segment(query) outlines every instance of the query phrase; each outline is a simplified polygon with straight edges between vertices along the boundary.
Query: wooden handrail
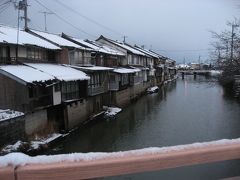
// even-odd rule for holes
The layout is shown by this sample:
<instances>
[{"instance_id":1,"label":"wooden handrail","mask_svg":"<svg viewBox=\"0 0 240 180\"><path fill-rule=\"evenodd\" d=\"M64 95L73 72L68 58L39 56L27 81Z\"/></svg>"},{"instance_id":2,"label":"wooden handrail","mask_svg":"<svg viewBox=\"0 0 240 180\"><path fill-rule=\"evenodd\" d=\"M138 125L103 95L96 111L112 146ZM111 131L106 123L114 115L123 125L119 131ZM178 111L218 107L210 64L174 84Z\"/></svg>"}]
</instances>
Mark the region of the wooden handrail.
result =
<instances>
[{"instance_id":1,"label":"wooden handrail","mask_svg":"<svg viewBox=\"0 0 240 180\"><path fill-rule=\"evenodd\" d=\"M46 164L28 164L24 166L16 167L13 172L13 167L8 167L4 169L6 170L0 168L0 180L6 180L6 175L5 171L8 172L9 178L10 180L13 176L10 172L14 173L14 177L18 180L28 180L32 179L36 180L51 179L62 180L66 179L71 180L96 178L103 177L120 175L134 173L160 170L185 166L216 162L227 160L240 159L240 141L235 142L226 144L207 145L203 145L198 147L194 147L184 148L176 150L172 150L161 152L150 152L138 153L142 151L140 149L136 155L132 153L125 152L124 156L108 157L101 159L97 159L88 161L70 162L65 162Z\"/></svg>"}]
</instances>

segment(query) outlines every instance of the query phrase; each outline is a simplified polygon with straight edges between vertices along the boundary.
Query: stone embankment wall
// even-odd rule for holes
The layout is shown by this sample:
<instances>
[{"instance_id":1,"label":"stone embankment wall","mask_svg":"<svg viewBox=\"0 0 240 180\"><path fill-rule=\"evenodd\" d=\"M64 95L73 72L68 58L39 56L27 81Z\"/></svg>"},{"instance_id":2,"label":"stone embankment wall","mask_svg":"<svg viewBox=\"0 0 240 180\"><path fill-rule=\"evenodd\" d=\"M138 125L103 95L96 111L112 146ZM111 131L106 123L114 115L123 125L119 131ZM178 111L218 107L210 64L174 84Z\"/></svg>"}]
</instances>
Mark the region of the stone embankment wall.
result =
<instances>
[{"instance_id":1,"label":"stone embankment wall","mask_svg":"<svg viewBox=\"0 0 240 180\"><path fill-rule=\"evenodd\" d=\"M13 118L1 121L0 122L0 147L4 145L5 144L13 143L17 141L18 140L23 139L25 136L25 116L23 115L21 116L20 116Z\"/></svg>"},{"instance_id":2,"label":"stone embankment wall","mask_svg":"<svg viewBox=\"0 0 240 180\"><path fill-rule=\"evenodd\" d=\"M234 89L235 97L239 98L240 100L240 75L235 75L234 80Z\"/></svg>"}]
</instances>

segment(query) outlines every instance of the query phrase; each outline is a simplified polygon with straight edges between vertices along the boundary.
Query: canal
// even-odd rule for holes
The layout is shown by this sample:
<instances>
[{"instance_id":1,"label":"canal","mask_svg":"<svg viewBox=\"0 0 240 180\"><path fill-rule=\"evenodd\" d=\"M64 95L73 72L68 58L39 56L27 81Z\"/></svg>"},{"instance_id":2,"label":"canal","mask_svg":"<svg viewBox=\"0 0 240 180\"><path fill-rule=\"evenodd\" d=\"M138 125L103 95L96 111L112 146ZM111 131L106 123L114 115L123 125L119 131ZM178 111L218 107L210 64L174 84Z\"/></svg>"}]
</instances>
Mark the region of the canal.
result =
<instances>
[{"instance_id":1,"label":"canal","mask_svg":"<svg viewBox=\"0 0 240 180\"><path fill-rule=\"evenodd\" d=\"M49 153L52 154L67 153L76 152L105 152L120 151L151 147L158 147L209 141L223 139L230 139L240 137L240 104L233 98L227 94L214 78L207 78L203 76L199 76L195 79L191 76L186 76L183 81L180 77L176 82L172 82L162 88L159 93L144 96L123 110L115 119L105 120L99 122L77 130L68 137L60 144ZM240 176L240 161L230 161L226 162L180 168L171 169L158 172L144 173L108 178L105 179L220 179L235 176Z\"/></svg>"}]
</instances>

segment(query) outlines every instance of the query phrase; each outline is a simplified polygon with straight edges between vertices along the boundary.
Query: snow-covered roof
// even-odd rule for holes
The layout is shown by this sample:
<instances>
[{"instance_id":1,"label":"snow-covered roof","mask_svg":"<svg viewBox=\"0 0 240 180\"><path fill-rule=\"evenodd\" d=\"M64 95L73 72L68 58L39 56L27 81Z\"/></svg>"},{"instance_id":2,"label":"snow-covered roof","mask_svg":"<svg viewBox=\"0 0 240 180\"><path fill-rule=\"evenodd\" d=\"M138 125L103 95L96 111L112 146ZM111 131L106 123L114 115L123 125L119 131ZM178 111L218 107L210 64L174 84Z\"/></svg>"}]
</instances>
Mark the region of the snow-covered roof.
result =
<instances>
[{"instance_id":1,"label":"snow-covered roof","mask_svg":"<svg viewBox=\"0 0 240 180\"><path fill-rule=\"evenodd\" d=\"M177 68L174 67L168 67L166 68L173 70Z\"/></svg>"},{"instance_id":2,"label":"snow-covered roof","mask_svg":"<svg viewBox=\"0 0 240 180\"><path fill-rule=\"evenodd\" d=\"M41 71L54 77L59 80L64 81L84 80L88 80L91 78L88 76L83 72L70 67L55 64L51 64L35 63L26 63L26 65L32 67Z\"/></svg>"},{"instance_id":3,"label":"snow-covered roof","mask_svg":"<svg viewBox=\"0 0 240 180\"><path fill-rule=\"evenodd\" d=\"M110 39L111 42L127 50L128 51L132 52L134 54L145 56L147 56L145 54L140 51L133 48L126 44L119 42L111 40Z\"/></svg>"},{"instance_id":4,"label":"snow-covered roof","mask_svg":"<svg viewBox=\"0 0 240 180\"><path fill-rule=\"evenodd\" d=\"M27 83L44 82L55 79L54 77L45 73L31 67L30 67L23 65L6 65L4 66L0 66L0 73L1 73L20 82L21 83L25 84Z\"/></svg>"},{"instance_id":5,"label":"snow-covered roof","mask_svg":"<svg viewBox=\"0 0 240 180\"><path fill-rule=\"evenodd\" d=\"M32 30L31 31L36 34L37 34L42 37L51 41L59 45L59 46L72 47L81 49L85 49L84 47L74 43L60 36L60 35L48 33L40 31Z\"/></svg>"},{"instance_id":6,"label":"snow-covered roof","mask_svg":"<svg viewBox=\"0 0 240 180\"><path fill-rule=\"evenodd\" d=\"M175 60L169 59L166 60L167 63L171 63L175 62Z\"/></svg>"},{"instance_id":7,"label":"snow-covered roof","mask_svg":"<svg viewBox=\"0 0 240 180\"><path fill-rule=\"evenodd\" d=\"M123 74L127 74L134 73L142 71L141 70L137 68L132 69L128 68L115 68L113 71L113 72Z\"/></svg>"},{"instance_id":8,"label":"snow-covered roof","mask_svg":"<svg viewBox=\"0 0 240 180\"><path fill-rule=\"evenodd\" d=\"M72 66L71 64L71 67L82 70L97 71L106 71L113 70L113 68L98 66L87 66L89 67L81 66Z\"/></svg>"},{"instance_id":9,"label":"snow-covered roof","mask_svg":"<svg viewBox=\"0 0 240 180\"><path fill-rule=\"evenodd\" d=\"M9 119L21 116L25 115L24 114L24 113L16 111L15 111L8 109L4 110L0 109L0 121L4 121Z\"/></svg>"},{"instance_id":10,"label":"snow-covered roof","mask_svg":"<svg viewBox=\"0 0 240 180\"><path fill-rule=\"evenodd\" d=\"M190 68L190 66L185 64L180 64L176 66L179 68Z\"/></svg>"},{"instance_id":11,"label":"snow-covered roof","mask_svg":"<svg viewBox=\"0 0 240 180\"><path fill-rule=\"evenodd\" d=\"M109 39L103 36L99 37L102 38L108 41L109 42L110 42L124 49L133 53L134 54L145 56L147 56L145 54L140 51L137 50L129 45L125 43L120 42Z\"/></svg>"},{"instance_id":12,"label":"snow-covered roof","mask_svg":"<svg viewBox=\"0 0 240 180\"><path fill-rule=\"evenodd\" d=\"M146 54L155 58L159 58L160 56L146 49L138 47L138 46L133 47L140 51Z\"/></svg>"},{"instance_id":13,"label":"snow-covered roof","mask_svg":"<svg viewBox=\"0 0 240 180\"><path fill-rule=\"evenodd\" d=\"M157 65L157 67L162 68L164 68L164 64L161 64Z\"/></svg>"},{"instance_id":14,"label":"snow-covered roof","mask_svg":"<svg viewBox=\"0 0 240 180\"><path fill-rule=\"evenodd\" d=\"M18 44L23 45L31 45L40 47L48 49L60 49L60 48L51 43L50 43L47 41L35 36L28 33L23 30L19 30L19 39ZM6 43L13 44L17 44L17 32L18 32L17 28L14 28L6 26L0 25L0 43Z\"/></svg>"},{"instance_id":15,"label":"snow-covered roof","mask_svg":"<svg viewBox=\"0 0 240 180\"><path fill-rule=\"evenodd\" d=\"M150 52L153 54L154 54L160 58L163 59L168 59L168 58L155 52L151 50L147 50Z\"/></svg>"},{"instance_id":16,"label":"snow-covered roof","mask_svg":"<svg viewBox=\"0 0 240 180\"><path fill-rule=\"evenodd\" d=\"M93 49L94 50L98 52L100 52L113 55L125 56L126 55L121 52L117 50L115 50L105 45L99 44L93 41L87 42L81 39L76 38L72 38L74 41L79 42L79 43L84 45L88 47Z\"/></svg>"},{"instance_id":17,"label":"snow-covered roof","mask_svg":"<svg viewBox=\"0 0 240 180\"><path fill-rule=\"evenodd\" d=\"M101 52L109 54L114 55L125 56L125 54L120 51L114 49L106 45L101 44L95 41L90 41L90 45L91 44L97 47L100 47L100 51L103 51Z\"/></svg>"}]
</instances>

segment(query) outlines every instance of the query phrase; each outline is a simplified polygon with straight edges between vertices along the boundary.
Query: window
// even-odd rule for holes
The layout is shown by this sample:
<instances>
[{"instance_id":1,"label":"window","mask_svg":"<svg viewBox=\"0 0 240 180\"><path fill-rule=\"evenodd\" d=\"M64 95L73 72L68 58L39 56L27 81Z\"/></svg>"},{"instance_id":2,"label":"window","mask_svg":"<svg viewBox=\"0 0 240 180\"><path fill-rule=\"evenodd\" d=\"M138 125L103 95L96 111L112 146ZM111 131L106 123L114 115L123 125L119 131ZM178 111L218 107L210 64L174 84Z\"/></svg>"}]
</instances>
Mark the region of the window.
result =
<instances>
[{"instance_id":1,"label":"window","mask_svg":"<svg viewBox=\"0 0 240 180\"><path fill-rule=\"evenodd\" d=\"M62 99L65 100L78 99L80 98L79 87L79 82L77 81L72 81L68 82L63 82L62 85Z\"/></svg>"},{"instance_id":2,"label":"window","mask_svg":"<svg viewBox=\"0 0 240 180\"><path fill-rule=\"evenodd\" d=\"M127 85L128 83L128 74L122 74L121 78L122 84L123 85Z\"/></svg>"},{"instance_id":3,"label":"window","mask_svg":"<svg viewBox=\"0 0 240 180\"><path fill-rule=\"evenodd\" d=\"M37 89L33 87L28 87L29 92L28 90L29 94L29 98L32 98L37 97Z\"/></svg>"},{"instance_id":4,"label":"window","mask_svg":"<svg viewBox=\"0 0 240 180\"><path fill-rule=\"evenodd\" d=\"M27 58L41 60L47 60L47 52L45 50L38 48L32 47L28 47L27 50Z\"/></svg>"},{"instance_id":5,"label":"window","mask_svg":"<svg viewBox=\"0 0 240 180\"><path fill-rule=\"evenodd\" d=\"M55 92L61 91L60 90L60 84L58 83L54 85L54 88Z\"/></svg>"},{"instance_id":6,"label":"window","mask_svg":"<svg viewBox=\"0 0 240 180\"><path fill-rule=\"evenodd\" d=\"M130 55L132 54L128 55L128 64L132 64L132 55Z\"/></svg>"}]
</instances>

